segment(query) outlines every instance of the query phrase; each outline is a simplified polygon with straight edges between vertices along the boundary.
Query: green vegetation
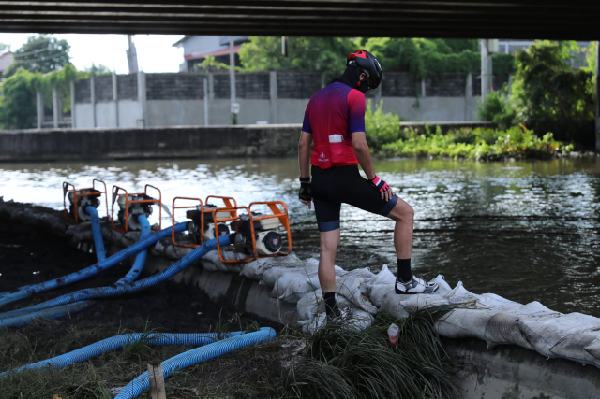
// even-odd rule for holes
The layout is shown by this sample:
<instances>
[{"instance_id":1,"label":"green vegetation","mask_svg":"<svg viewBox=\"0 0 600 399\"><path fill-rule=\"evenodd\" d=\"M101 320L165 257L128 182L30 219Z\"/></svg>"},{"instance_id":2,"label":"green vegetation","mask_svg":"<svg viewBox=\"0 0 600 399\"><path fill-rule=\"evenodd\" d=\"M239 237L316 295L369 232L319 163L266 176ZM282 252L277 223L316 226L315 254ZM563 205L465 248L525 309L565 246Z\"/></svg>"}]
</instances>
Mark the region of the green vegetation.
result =
<instances>
[{"instance_id":1,"label":"green vegetation","mask_svg":"<svg viewBox=\"0 0 600 399\"><path fill-rule=\"evenodd\" d=\"M374 324L366 330L361 332L338 326L324 328L308 339L304 356L294 362L287 381L288 388L297 398L342 398L346 399L365 398L452 398L456 391L452 381L452 366L434 329L435 316L430 313L423 312L402 320L396 320L383 314L378 314ZM387 329L391 322L397 323L400 329L397 347L393 348L388 344Z\"/></svg>"},{"instance_id":2,"label":"green vegetation","mask_svg":"<svg viewBox=\"0 0 600 399\"><path fill-rule=\"evenodd\" d=\"M519 126L503 130L487 128L465 129L455 130L442 134L440 127L424 134L417 133L414 129L403 129L402 138L396 141L383 146L383 153L387 155L400 156L434 156L447 157L456 159L460 158L478 160L500 160L508 158L530 158L547 159L555 156L563 151L569 151L573 149L573 145L565 145L555 140L552 133L547 133L540 138L531 131L523 126Z\"/></svg>"},{"instance_id":3,"label":"green vegetation","mask_svg":"<svg viewBox=\"0 0 600 399\"><path fill-rule=\"evenodd\" d=\"M548 131L553 131L557 139L577 143L585 147L593 147L594 90L593 85L593 59L590 55L594 49L593 45L588 51L587 63L581 67L573 67L573 55L582 53L575 42L561 42L537 41L528 49L517 54L516 71L511 89L506 88L499 92L489 96L479 109L481 118L495 122L502 128L519 123L523 123L538 134L544 134Z\"/></svg>"},{"instance_id":4,"label":"green vegetation","mask_svg":"<svg viewBox=\"0 0 600 399\"><path fill-rule=\"evenodd\" d=\"M14 52L14 63L6 70L6 76L10 76L20 69L25 69L32 72L47 73L60 69L69 63L69 45L67 41L58 39L52 36L42 35L29 37L26 43L19 49Z\"/></svg>"},{"instance_id":5,"label":"green vegetation","mask_svg":"<svg viewBox=\"0 0 600 399\"><path fill-rule=\"evenodd\" d=\"M477 39L441 39L381 37L365 38L361 37L349 38L288 37L288 55L281 55L281 37L270 37L252 36L248 42L241 46L240 57L243 71L291 70L323 72L329 76L341 73L344 67L344 63L340 56L355 48L366 48L380 58L385 71L400 71L409 72L417 79L443 73L480 73L480 52ZM493 57L494 74L506 77L514 71L514 56L504 54L498 54Z\"/></svg>"},{"instance_id":6,"label":"green vegetation","mask_svg":"<svg viewBox=\"0 0 600 399\"><path fill-rule=\"evenodd\" d=\"M340 59L340 55L345 55L355 46L352 39L343 37L288 37L288 56L283 56L281 50L281 37L259 36L251 36L249 42L243 44L239 54L243 69L249 71L292 70L299 71L322 72L332 75L341 73L344 68L344 62Z\"/></svg>"}]
</instances>

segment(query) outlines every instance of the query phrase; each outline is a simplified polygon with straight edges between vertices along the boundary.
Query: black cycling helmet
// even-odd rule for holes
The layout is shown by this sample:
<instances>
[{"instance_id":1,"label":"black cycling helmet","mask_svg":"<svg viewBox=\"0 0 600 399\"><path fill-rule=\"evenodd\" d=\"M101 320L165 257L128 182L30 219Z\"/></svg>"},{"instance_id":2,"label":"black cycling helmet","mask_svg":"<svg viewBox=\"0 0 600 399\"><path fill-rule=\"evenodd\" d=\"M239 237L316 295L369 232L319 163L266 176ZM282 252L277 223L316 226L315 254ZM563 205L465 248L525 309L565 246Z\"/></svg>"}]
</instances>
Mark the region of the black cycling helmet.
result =
<instances>
[{"instance_id":1,"label":"black cycling helmet","mask_svg":"<svg viewBox=\"0 0 600 399\"><path fill-rule=\"evenodd\" d=\"M377 58L366 50L356 50L348 54L347 59L347 66L353 66L358 67L361 72L365 72L367 74L366 87L361 87L360 89L365 92L369 90L375 89L381 84L383 72L381 65Z\"/></svg>"}]
</instances>

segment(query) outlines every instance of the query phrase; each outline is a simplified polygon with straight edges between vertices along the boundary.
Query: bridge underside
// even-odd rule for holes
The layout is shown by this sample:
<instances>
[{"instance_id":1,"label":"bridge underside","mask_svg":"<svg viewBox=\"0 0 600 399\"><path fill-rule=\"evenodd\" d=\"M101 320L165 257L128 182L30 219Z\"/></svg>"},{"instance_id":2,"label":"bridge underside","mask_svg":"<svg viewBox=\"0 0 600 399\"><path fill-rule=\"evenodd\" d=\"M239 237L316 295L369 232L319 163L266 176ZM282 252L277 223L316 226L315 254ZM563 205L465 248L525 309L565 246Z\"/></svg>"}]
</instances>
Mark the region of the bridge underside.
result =
<instances>
[{"instance_id":1,"label":"bridge underside","mask_svg":"<svg viewBox=\"0 0 600 399\"><path fill-rule=\"evenodd\" d=\"M440 0L429 1L419 0L204 0L200 1L147 1L140 3L121 1L100 2L78 1L0 1L0 32L86 33L175 34L198 35L307 35L330 36L391 36L541 38L564 39L598 39L600 35L600 2L578 0L554 2L535 0L462 0L458 1Z\"/></svg>"}]
</instances>

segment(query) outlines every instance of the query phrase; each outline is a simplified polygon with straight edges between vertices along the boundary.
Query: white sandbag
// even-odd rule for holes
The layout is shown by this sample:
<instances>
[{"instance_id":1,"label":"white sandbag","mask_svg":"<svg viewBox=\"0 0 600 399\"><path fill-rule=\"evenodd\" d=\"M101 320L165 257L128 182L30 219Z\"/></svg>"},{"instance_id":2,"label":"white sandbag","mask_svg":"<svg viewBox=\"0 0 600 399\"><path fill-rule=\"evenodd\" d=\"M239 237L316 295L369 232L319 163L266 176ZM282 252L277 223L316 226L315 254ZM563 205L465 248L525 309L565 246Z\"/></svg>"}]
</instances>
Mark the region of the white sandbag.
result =
<instances>
[{"instance_id":1,"label":"white sandbag","mask_svg":"<svg viewBox=\"0 0 600 399\"><path fill-rule=\"evenodd\" d=\"M202 258L202 265L204 270L209 271L234 272L240 272L242 265L238 264L226 264L222 263L219 257L217 249L207 252ZM224 251L223 254L224 258L228 260L240 259L244 257L244 255L239 254L228 251Z\"/></svg>"},{"instance_id":2,"label":"white sandbag","mask_svg":"<svg viewBox=\"0 0 600 399\"><path fill-rule=\"evenodd\" d=\"M475 304L479 300L479 296L465 289L463 285L462 281L458 281L456 287L446 294L444 296L448 301L449 304L456 305L462 305Z\"/></svg>"},{"instance_id":3,"label":"white sandbag","mask_svg":"<svg viewBox=\"0 0 600 399\"><path fill-rule=\"evenodd\" d=\"M375 306L380 307L383 305L384 296L389 292L394 290L394 286L396 279L394 275L389 269L387 265L383 265L381 271L372 278L367 281L368 295L370 300Z\"/></svg>"},{"instance_id":4,"label":"white sandbag","mask_svg":"<svg viewBox=\"0 0 600 399\"><path fill-rule=\"evenodd\" d=\"M315 317L309 320L298 321L298 324L301 326L303 333L313 335L326 324L326 317L325 313L320 313Z\"/></svg>"},{"instance_id":5,"label":"white sandbag","mask_svg":"<svg viewBox=\"0 0 600 399\"><path fill-rule=\"evenodd\" d=\"M314 290L309 281L311 276L307 276L301 273L295 272L290 272L288 273L284 273L276 282L273 288L272 296L289 303L296 303L305 294L310 291L314 291Z\"/></svg>"},{"instance_id":6,"label":"white sandbag","mask_svg":"<svg viewBox=\"0 0 600 399\"><path fill-rule=\"evenodd\" d=\"M374 316L368 312L358 308L353 307L349 309L349 316L345 323L345 327L357 331L363 331L369 327L370 327L374 320Z\"/></svg>"},{"instance_id":7,"label":"white sandbag","mask_svg":"<svg viewBox=\"0 0 600 399\"><path fill-rule=\"evenodd\" d=\"M344 277L360 278L365 280L369 280L375 277L375 275L367 268L369 267L366 267L362 268L358 268L350 270L343 274ZM338 274L336 270L336 275Z\"/></svg>"},{"instance_id":8,"label":"white sandbag","mask_svg":"<svg viewBox=\"0 0 600 399\"><path fill-rule=\"evenodd\" d=\"M597 337L587 346L585 348L586 351L595 358L595 359L600 360L600 337Z\"/></svg>"},{"instance_id":9,"label":"white sandbag","mask_svg":"<svg viewBox=\"0 0 600 399\"><path fill-rule=\"evenodd\" d=\"M392 289L388 291L384 297L383 302L382 309L386 310L391 309L397 309L393 311L403 314L398 308L401 307L408 313L414 313L420 310L436 307L448 306L449 302L446 296L435 294L437 293L429 294L397 294L393 285Z\"/></svg>"},{"instance_id":10,"label":"white sandbag","mask_svg":"<svg viewBox=\"0 0 600 399\"><path fill-rule=\"evenodd\" d=\"M486 341L486 329L488 321L498 312L494 310L477 308L455 308L442 316L436 323L436 328L439 334L444 336L453 338L470 337L476 337Z\"/></svg>"},{"instance_id":11,"label":"white sandbag","mask_svg":"<svg viewBox=\"0 0 600 399\"><path fill-rule=\"evenodd\" d=\"M381 302L382 304L380 310L392 316L397 319L401 319L409 317L409 314L406 309L402 305L400 296L395 293L393 284L391 285L387 284L385 290L382 285L381 288L385 293Z\"/></svg>"},{"instance_id":12,"label":"white sandbag","mask_svg":"<svg viewBox=\"0 0 600 399\"><path fill-rule=\"evenodd\" d=\"M594 364L598 363L596 358L585 348L592 345L597 337L600 330L600 319L579 313L570 313L568 314L554 314L539 316L526 316L519 320L519 327L528 340L537 351L549 357L558 357L570 359L581 363Z\"/></svg>"},{"instance_id":13,"label":"white sandbag","mask_svg":"<svg viewBox=\"0 0 600 399\"><path fill-rule=\"evenodd\" d=\"M367 295L367 288L365 284L363 284L365 280L364 278L354 277L350 272L345 275L337 278L336 285L337 294L344 297L353 304L353 306L360 308L372 314L377 314L377 307L370 302Z\"/></svg>"},{"instance_id":14,"label":"white sandbag","mask_svg":"<svg viewBox=\"0 0 600 399\"><path fill-rule=\"evenodd\" d=\"M519 328L518 323L520 316L509 312L499 311L491 317L486 324L485 335L483 339L488 343L488 349L498 345L509 344L513 344L528 349L533 349L533 348Z\"/></svg>"},{"instance_id":15,"label":"white sandbag","mask_svg":"<svg viewBox=\"0 0 600 399\"><path fill-rule=\"evenodd\" d=\"M274 287L275 283L283 274L299 270L297 268L286 266L274 266L274 267L267 269L263 274L261 279L261 283L269 287Z\"/></svg>"},{"instance_id":16,"label":"white sandbag","mask_svg":"<svg viewBox=\"0 0 600 399\"><path fill-rule=\"evenodd\" d=\"M434 282L438 284L439 289L435 292L440 295L444 295L447 294L452 291L452 289L443 276L443 275L440 274L430 281L430 282Z\"/></svg>"},{"instance_id":17,"label":"white sandbag","mask_svg":"<svg viewBox=\"0 0 600 399\"><path fill-rule=\"evenodd\" d=\"M307 293L299 299L296 305L297 316L299 321L307 321L313 319L320 313L320 309L322 301L322 290L318 290Z\"/></svg>"}]
</instances>

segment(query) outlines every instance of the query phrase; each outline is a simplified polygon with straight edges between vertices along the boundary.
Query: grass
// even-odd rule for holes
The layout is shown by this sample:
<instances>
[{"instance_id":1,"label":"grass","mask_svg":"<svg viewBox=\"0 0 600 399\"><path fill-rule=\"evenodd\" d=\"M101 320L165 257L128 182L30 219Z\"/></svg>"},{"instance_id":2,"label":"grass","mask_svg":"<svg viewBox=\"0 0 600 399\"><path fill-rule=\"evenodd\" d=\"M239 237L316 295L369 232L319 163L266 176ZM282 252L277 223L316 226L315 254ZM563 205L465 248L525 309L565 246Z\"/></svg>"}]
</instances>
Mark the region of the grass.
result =
<instances>
[{"instance_id":1,"label":"grass","mask_svg":"<svg viewBox=\"0 0 600 399\"><path fill-rule=\"evenodd\" d=\"M275 341L258 347L248 348L178 372L166 381L168 399L257 397L274 398L444 398L452 396L454 389L451 379L452 366L433 328L435 314L421 313L396 323L401 327L397 350L387 345L387 328L394 319L380 314L373 325L362 333L343 328L326 327L312 337L302 336L296 331L284 329ZM0 379L1 398L47 398L56 393L65 399L101 399L113 397L116 389L144 371L149 363L155 364L186 349L182 347L150 347L142 341L86 362L62 369L44 369L28 371ZM0 363L3 371L29 362L45 359L91 343L108 336L132 331L111 327L80 328L67 322L45 321L21 329L0 331ZM258 324L235 315L219 318L213 331L253 330ZM144 322L137 331L156 332L150 322Z\"/></svg>"},{"instance_id":2,"label":"grass","mask_svg":"<svg viewBox=\"0 0 600 399\"><path fill-rule=\"evenodd\" d=\"M435 314L423 312L404 320L396 321L385 315L378 315L373 325L363 332L356 332L349 329L326 327L309 339L305 356L297 361L291 369L287 381L289 394L298 398L330 398L351 399L367 397L372 398L440 398L452 397L456 391L452 381L452 366L433 327ZM397 348L391 348L387 342L387 328L391 322L396 322L401 329Z\"/></svg>"}]
</instances>

